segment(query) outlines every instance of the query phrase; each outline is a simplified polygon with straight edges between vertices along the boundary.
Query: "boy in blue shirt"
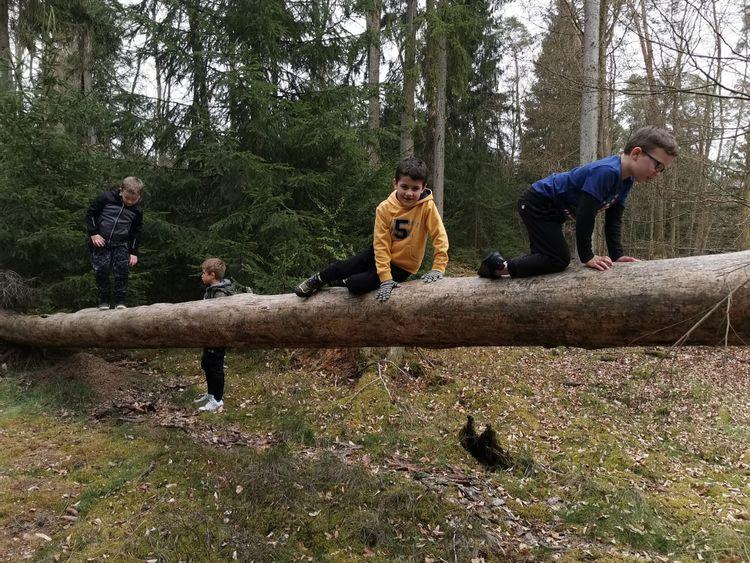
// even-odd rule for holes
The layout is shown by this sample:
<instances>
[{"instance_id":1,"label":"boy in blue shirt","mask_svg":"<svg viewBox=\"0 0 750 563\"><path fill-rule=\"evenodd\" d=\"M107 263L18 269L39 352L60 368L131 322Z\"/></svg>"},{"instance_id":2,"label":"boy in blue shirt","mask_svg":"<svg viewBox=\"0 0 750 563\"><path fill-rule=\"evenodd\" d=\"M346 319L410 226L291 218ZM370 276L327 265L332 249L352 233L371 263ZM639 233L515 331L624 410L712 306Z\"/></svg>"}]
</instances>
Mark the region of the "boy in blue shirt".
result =
<instances>
[{"instance_id":1,"label":"boy in blue shirt","mask_svg":"<svg viewBox=\"0 0 750 563\"><path fill-rule=\"evenodd\" d=\"M562 271L570 264L571 254L563 234L562 225L568 217L576 221L576 243L579 258L587 267L602 271L609 269L614 262L634 262L639 260L624 254L621 242L621 223L626 199L635 181L644 182L658 176L677 157L677 145L671 133L661 128L650 126L637 130L627 142L623 153L607 157L562 173L556 173L536 182L519 200L517 209L527 229L530 242L530 253L510 260L505 260L497 249L491 252L482 262L478 271L480 277L495 279L502 276L525 277ZM592 237L596 214L605 210L605 235L609 256L597 256L592 250Z\"/></svg>"}]
</instances>

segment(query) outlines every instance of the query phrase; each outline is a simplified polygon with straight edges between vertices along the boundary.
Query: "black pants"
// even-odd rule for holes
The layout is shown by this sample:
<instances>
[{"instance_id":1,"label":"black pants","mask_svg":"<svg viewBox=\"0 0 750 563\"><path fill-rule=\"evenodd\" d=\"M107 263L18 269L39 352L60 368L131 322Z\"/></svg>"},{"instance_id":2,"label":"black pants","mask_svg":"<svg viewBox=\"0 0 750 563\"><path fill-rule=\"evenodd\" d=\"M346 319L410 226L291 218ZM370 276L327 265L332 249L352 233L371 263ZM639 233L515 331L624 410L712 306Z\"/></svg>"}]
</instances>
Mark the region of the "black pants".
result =
<instances>
[{"instance_id":1,"label":"black pants","mask_svg":"<svg viewBox=\"0 0 750 563\"><path fill-rule=\"evenodd\" d=\"M90 257L92 266L95 272L95 277L99 292L100 303L109 303L112 296L110 282L110 274L114 274L114 298L117 303L124 303L127 295L129 268L129 251L127 246L120 246L90 247Z\"/></svg>"},{"instance_id":2,"label":"black pants","mask_svg":"<svg viewBox=\"0 0 750 563\"><path fill-rule=\"evenodd\" d=\"M216 401L222 400L224 389L224 368L225 348L204 348L201 360L201 366L205 373L207 385L207 393L213 396Z\"/></svg>"},{"instance_id":3,"label":"black pants","mask_svg":"<svg viewBox=\"0 0 750 563\"><path fill-rule=\"evenodd\" d=\"M507 261L509 274L513 277L524 277L559 272L567 268L571 260L571 254L562 230L562 226L566 219L564 212L555 206L552 200L535 194L530 190L522 195L517 204L518 212L527 229L530 242L530 253Z\"/></svg>"},{"instance_id":4,"label":"black pants","mask_svg":"<svg viewBox=\"0 0 750 563\"><path fill-rule=\"evenodd\" d=\"M380 283L375 260L374 247L370 248L350 258L332 263L319 273L321 278L327 284L343 280L349 291L357 295L366 293L379 287ZM396 282L404 282L411 274L407 271L391 263L391 275Z\"/></svg>"}]
</instances>

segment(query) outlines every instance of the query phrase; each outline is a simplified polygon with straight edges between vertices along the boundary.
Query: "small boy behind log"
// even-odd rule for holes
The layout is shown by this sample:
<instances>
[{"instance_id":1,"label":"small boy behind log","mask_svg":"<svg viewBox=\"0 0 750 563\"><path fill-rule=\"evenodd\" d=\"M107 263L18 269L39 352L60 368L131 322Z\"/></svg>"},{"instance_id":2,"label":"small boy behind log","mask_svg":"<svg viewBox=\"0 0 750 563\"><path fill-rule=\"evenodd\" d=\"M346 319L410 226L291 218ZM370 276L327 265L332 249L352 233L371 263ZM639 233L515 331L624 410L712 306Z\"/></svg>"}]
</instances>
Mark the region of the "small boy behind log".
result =
<instances>
[{"instance_id":1,"label":"small boy behind log","mask_svg":"<svg viewBox=\"0 0 750 563\"><path fill-rule=\"evenodd\" d=\"M207 386L207 392L198 396L193 403L205 403L198 410L204 412L217 412L222 410L224 405L223 399L225 374L224 373L224 361L226 348L204 348L201 360L201 366L205 373ZM204 300L233 295L233 286L231 280L224 277L226 270L226 264L219 258L208 258L201 265L202 271L201 280L205 287Z\"/></svg>"},{"instance_id":2,"label":"small boy behind log","mask_svg":"<svg viewBox=\"0 0 750 563\"><path fill-rule=\"evenodd\" d=\"M426 189L427 167L423 161L414 157L407 157L400 161L395 171L391 195L377 206L375 217L373 246L346 260L334 262L295 287L294 291L300 297L310 297L325 285L344 285L351 293L359 295L377 289L376 299L381 302L388 301L394 288L418 271L424 258L427 236L431 237L434 249L432 270L421 276L426 284L443 278L448 259L448 238L430 189Z\"/></svg>"},{"instance_id":3,"label":"small boy behind log","mask_svg":"<svg viewBox=\"0 0 750 563\"><path fill-rule=\"evenodd\" d=\"M608 270L614 262L634 262L639 260L624 254L621 242L621 223L626 199L635 182L645 182L661 174L677 155L677 144L671 133L661 128L650 126L638 129L630 138L621 154L609 156L566 172L556 173L536 182L519 198L517 210L527 229L531 253L506 261L498 250L493 251L482 261L478 273L480 277L496 279L505 276L516 278L559 272L567 268L572 258L562 230L562 225L568 217L576 221L576 244L579 259L586 267L601 271ZM599 256L592 251L592 236L597 212L605 210L605 236L609 255Z\"/></svg>"}]
</instances>

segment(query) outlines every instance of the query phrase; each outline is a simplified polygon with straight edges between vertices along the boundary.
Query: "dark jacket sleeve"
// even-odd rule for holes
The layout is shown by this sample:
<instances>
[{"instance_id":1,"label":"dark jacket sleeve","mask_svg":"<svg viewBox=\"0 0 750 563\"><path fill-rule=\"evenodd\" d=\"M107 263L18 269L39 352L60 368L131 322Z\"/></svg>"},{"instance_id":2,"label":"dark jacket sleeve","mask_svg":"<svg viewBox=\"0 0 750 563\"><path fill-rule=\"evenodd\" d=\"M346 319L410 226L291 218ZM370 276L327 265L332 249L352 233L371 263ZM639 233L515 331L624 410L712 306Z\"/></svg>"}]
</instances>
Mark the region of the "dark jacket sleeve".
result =
<instances>
[{"instance_id":1,"label":"dark jacket sleeve","mask_svg":"<svg viewBox=\"0 0 750 563\"><path fill-rule=\"evenodd\" d=\"M610 258L614 261L625 255L623 249L621 242L621 234L622 218L624 210L624 206L618 204L614 204L605 211L605 237Z\"/></svg>"},{"instance_id":2,"label":"dark jacket sleeve","mask_svg":"<svg viewBox=\"0 0 750 563\"><path fill-rule=\"evenodd\" d=\"M588 193L583 192L576 210L576 242L578 255L582 263L588 262L594 255L592 248L592 238L595 222L596 215L601 205L597 199Z\"/></svg>"},{"instance_id":3,"label":"dark jacket sleeve","mask_svg":"<svg viewBox=\"0 0 750 563\"><path fill-rule=\"evenodd\" d=\"M136 210L135 216L131 224L129 235L129 253L137 256L138 252L143 222L143 208L139 205Z\"/></svg>"},{"instance_id":4,"label":"dark jacket sleeve","mask_svg":"<svg viewBox=\"0 0 750 563\"><path fill-rule=\"evenodd\" d=\"M107 192L101 194L95 199L86 212L85 216L84 225L89 236L99 234L99 217L106 203Z\"/></svg>"}]
</instances>

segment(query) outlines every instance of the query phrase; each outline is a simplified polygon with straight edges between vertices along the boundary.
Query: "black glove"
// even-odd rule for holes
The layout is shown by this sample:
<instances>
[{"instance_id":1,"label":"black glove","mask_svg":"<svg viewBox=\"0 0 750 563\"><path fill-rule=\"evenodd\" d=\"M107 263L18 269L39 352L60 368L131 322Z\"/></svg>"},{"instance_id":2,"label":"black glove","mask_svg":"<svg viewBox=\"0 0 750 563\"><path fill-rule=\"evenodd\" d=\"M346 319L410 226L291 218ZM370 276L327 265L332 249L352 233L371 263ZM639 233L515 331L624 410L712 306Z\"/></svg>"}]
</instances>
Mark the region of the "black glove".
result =
<instances>
[{"instance_id":1,"label":"black glove","mask_svg":"<svg viewBox=\"0 0 750 563\"><path fill-rule=\"evenodd\" d=\"M443 278L444 276L443 272L436 270L431 270L423 275L421 278L425 283L432 283L439 280Z\"/></svg>"},{"instance_id":2,"label":"black glove","mask_svg":"<svg viewBox=\"0 0 750 563\"><path fill-rule=\"evenodd\" d=\"M376 294L376 299L381 302L385 302L389 299L394 288L398 287L400 285L393 280L389 280L382 283L381 284Z\"/></svg>"}]
</instances>

